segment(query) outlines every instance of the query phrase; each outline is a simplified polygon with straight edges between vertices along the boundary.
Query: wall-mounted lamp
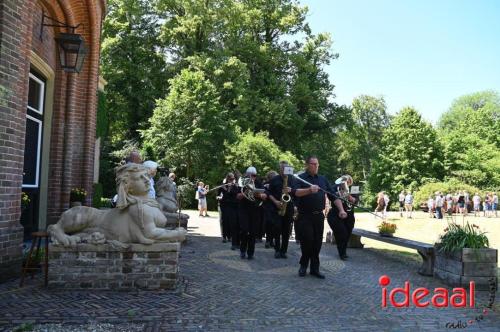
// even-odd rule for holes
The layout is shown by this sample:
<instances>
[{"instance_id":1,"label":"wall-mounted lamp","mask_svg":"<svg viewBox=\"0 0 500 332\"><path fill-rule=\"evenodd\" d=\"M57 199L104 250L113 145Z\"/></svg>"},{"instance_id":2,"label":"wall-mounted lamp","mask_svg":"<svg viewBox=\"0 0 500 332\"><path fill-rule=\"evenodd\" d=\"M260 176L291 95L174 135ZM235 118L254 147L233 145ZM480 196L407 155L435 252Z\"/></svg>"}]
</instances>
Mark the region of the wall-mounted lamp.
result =
<instances>
[{"instance_id":1,"label":"wall-mounted lamp","mask_svg":"<svg viewBox=\"0 0 500 332\"><path fill-rule=\"evenodd\" d=\"M81 71L85 57L87 52L84 40L80 34L75 34L74 31L83 24L79 24L75 26L71 26L47 16L43 10L42 13L42 19L40 33L40 40L42 40L43 34L43 27L46 26L67 28L72 31L68 33L60 33L55 39L58 45L60 62L62 69L66 72L75 72L79 73ZM49 23L45 23L47 19Z\"/></svg>"}]
</instances>

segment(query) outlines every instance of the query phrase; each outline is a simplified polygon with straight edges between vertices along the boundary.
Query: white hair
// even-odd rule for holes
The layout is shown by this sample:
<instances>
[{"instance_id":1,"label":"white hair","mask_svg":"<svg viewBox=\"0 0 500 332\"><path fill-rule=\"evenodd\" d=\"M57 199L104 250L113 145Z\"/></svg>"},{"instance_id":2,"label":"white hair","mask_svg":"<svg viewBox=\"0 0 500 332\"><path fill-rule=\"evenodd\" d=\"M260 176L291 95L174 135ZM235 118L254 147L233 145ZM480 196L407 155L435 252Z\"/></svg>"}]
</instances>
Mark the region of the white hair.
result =
<instances>
[{"instance_id":1,"label":"white hair","mask_svg":"<svg viewBox=\"0 0 500 332\"><path fill-rule=\"evenodd\" d=\"M251 166L247 168L246 172L247 174L251 174L256 175L257 173L257 171L255 167Z\"/></svg>"},{"instance_id":2,"label":"white hair","mask_svg":"<svg viewBox=\"0 0 500 332\"><path fill-rule=\"evenodd\" d=\"M145 161L143 164L145 167L151 170L153 169L157 169L158 167L158 163L154 162L155 161L147 160L149 161Z\"/></svg>"}]
</instances>

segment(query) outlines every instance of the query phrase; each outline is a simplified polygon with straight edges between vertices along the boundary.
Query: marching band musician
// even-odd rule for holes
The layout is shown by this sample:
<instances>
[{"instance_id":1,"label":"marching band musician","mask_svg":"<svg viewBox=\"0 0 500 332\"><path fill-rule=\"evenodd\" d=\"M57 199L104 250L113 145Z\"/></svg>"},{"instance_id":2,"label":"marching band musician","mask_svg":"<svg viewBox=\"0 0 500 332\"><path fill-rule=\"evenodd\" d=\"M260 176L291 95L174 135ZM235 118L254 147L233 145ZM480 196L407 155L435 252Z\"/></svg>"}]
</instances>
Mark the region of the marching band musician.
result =
<instances>
[{"instance_id":1,"label":"marching band musician","mask_svg":"<svg viewBox=\"0 0 500 332\"><path fill-rule=\"evenodd\" d=\"M253 193L254 196L250 199L247 197L240 191L237 195L237 199L239 200L238 213L240 232L240 256L243 260L247 256L249 260L253 259L255 248L255 241L260 221L260 211L259 207L261 200L265 200L268 196L264 193ZM256 179L257 175L257 171L255 167L251 166L246 169L245 177L249 178L251 183L253 183L254 187L260 189L264 189L260 181Z\"/></svg>"},{"instance_id":2,"label":"marching band musician","mask_svg":"<svg viewBox=\"0 0 500 332\"><path fill-rule=\"evenodd\" d=\"M236 197L238 192L238 188L235 184L235 175L231 172L226 175L224 182L226 184L218 189L218 195L220 204L222 225L222 235L224 243L229 240L233 241L231 249L234 251L239 244L238 238L238 201Z\"/></svg>"},{"instance_id":3,"label":"marching band musician","mask_svg":"<svg viewBox=\"0 0 500 332\"><path fill-rule=\"evenodd\" d=\"M288 164L286 161L280 161L279 166L279 174L275 176L270 180L267 192L271 207L270 214L272 225L272 237L274 240L275 258L287 258L287 251L291 227L294 211L294 207L291 200L285 203L282 199L282 195L286 192L288 196L291 191L291 187L293 183L293 179L292 175L285 175L284 171ZM287 176L287 185L284 189L284 176ZM280 216L280 210L285 214Z\"/></svg>"},{"instance_id":4,"label":"marching band musician","mask_svg":"<svg viewBox=\"0 0 500 332\"><path fill-rule=\"evenodd\" d=\"M317 156L308 156L305 162L306 171L298 176L299 178L306 181L312 185L307 184L297 179L294 183L292 193L296 198L296 203L298 210L298 219L296 225L296 232L299 236L302 255L300 259L299 277L305 277L309 263L310 261L310 274L323 280L325 277L319 270L320 263L319 258L322 243L325 217L323 211L325 208L325 196L324 192L320 192L320 188L323 190L330 191L330 184L324 176L318 175L319 163Z\"/></svg>"},{"instance_id":5,"label":"marching band musician","mask_svg":"<svg viewBox=\"0 0 500 332\"><path fill-rule=\"evenodd\" d=\"M327 219L335 238L340 259L345 261L348 257L346 251L348 243L350 237L355 223L354 210L352 206L349 206L349 202L354 204L356 200L349 193L349 188L353 183L353 178L349 175L344 175L336 181L332 191L338 196L327 195L332 203L332 207L328 214Z\"/></svg>"}]
</instances>

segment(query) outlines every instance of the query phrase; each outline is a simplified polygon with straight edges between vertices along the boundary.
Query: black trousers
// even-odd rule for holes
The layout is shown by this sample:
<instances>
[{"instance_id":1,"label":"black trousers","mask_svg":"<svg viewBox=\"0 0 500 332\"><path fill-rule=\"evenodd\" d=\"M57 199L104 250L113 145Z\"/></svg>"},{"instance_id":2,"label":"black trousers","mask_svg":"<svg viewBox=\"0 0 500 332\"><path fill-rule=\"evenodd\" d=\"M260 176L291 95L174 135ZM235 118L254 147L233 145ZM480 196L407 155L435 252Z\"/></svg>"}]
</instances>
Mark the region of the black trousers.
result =
<instances>
[{"instance_id":1,"label":"black trousers","mask_svg":"<svg viewBox=\"0 0 500 332\"><path fill-rule=\"evenodd\" d=\"M283 216L278 215L276 210L274 213L275 215L273 219L273 237L275 244L274 248L276 252L285 253L287 252L288 245L293 217L293 213L288 213Z\"/></svg>"},{"instance_id":2,"label":"black trousers","mask_svg":"<svg viewBox=\"0 0 500 332\"><path fill-rule=\"evenodd\" d=\"M226 239L228 239L232 237L233 233L231 232L232 224L235 223L237 224L238 220L238 210L237 206L233 206L225 204L221 204L221 214L222 228L221 226L222 232L222 237Z\"/></svg>"},{"instance_id":3,"label":"black trousers","mask_svg":"<svg viewBox=\"0 0 500 332\"><path fill-rule=\"evenodd\" d=\"M253 256L255 249L255 242L257 234L261 222L261 218L260 209L257 207L239 207L238 214L240 233L240 252L246 252L249 256Z\"/></svg>"},{"instance_id":4,"label":"black trousers","mask_svg":"<svg viewBox=\"0 0 500 332\"><path fill-rule=\"evenodd\" d=\"M302 255L300 259L300 265L306 267L310 264L310 271L318 272L320 263L319 256L322 244L324 227L324 214L322 212L317 214L299 214L296 226L296 232L299 236Z\"/></svg>"},{"instance_id":5,"label":"black trousers","mask_svg":"<svg viewBox=\"0 0 500 332\"><path fill-rule=\"evenodd\" d=\"M353 213L349 213L346 219L342 219L337 215L335 215L335 211L331 210L331 211L328 215L328 222L333 232L337 246L339 256L343 256L346 255L346 251L349 240L354 226L355 220Z\"/></svg>"}]
</instances>

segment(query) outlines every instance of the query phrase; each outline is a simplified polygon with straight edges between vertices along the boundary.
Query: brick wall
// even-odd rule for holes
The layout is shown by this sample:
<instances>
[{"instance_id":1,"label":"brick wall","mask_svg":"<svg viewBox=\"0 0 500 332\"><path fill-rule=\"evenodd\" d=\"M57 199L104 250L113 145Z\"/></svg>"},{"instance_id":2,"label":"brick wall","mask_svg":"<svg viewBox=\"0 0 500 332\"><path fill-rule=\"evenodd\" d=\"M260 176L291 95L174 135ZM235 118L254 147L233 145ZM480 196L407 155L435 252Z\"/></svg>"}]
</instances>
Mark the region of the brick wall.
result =
<instances>
[{"instance_id":1,"label":"brick wall","mask_svg":"<svg viewBox=\"0 0 500 332\"><path fill-rule=\"evenodd\" d=\"M88 289L123 290L146 289L150 290L159 289L171 289L175 287L178 273L178 266L180 243L156 243L151 245L133 244L128 248L119 248L106 244L79 244L74 248L68 248L61 246L50 246L49 251L50 258L49 281L49 287L61 289Z\"/></svg>"},{"instance_id":2,"label":"brick wall","mask_svg":"<svg viewBox=\"0 0 500 332\"><path fill-rule=\"evenodd\" d=\"M20 205L24 151L28 79L31 50L44 60L55 72L53 115L50 144L44 144L43 149L50 149L48 196L48 223L56 222L60 215L69 206L69 193L72 187L84 187L90 194L92 189L97 94L98 69L101 21L105 11L105 0L80 0L76 1L62 0L1 0L0 5L0 273L3 268L9 269L11 265L18 266L21 256L21 241L18 234L23 234L19 222L21 212ZM71 25L82 23L84 27L75 32L82 34L87 45L88 51L82 72L78 74L66 73L60 70L56 44L54 38L62 28L44 27L42 40L40 40L40 28L42 16L42 7L48 16Z\"/></svg>"},{"instance_id":3,"label":"brick wall","mask_svg":"<svg viewBox=\"0 0 500 332\"><path fill-rule=\"evenodd\" d=\"M20 268L22 241L22 228L19 224L22 175L24 156L24 145L29 64L24 59L30 58L27 46L31 44L31 18L30 14L33 9L33 3L28 0L5 0L0 3L0 85L3 91L0 101L0 280L11 276L10 271L14 274L20 272Z\"/></svg>"}]
</instances>

